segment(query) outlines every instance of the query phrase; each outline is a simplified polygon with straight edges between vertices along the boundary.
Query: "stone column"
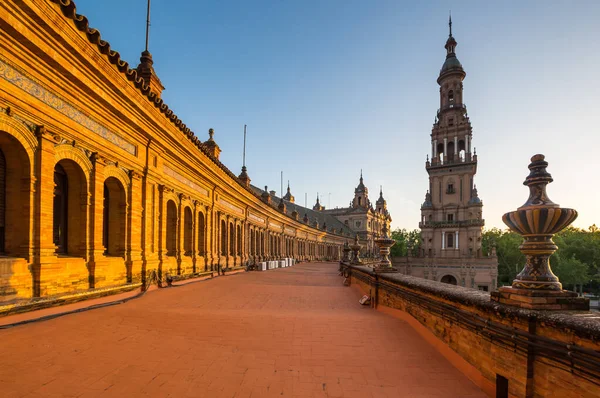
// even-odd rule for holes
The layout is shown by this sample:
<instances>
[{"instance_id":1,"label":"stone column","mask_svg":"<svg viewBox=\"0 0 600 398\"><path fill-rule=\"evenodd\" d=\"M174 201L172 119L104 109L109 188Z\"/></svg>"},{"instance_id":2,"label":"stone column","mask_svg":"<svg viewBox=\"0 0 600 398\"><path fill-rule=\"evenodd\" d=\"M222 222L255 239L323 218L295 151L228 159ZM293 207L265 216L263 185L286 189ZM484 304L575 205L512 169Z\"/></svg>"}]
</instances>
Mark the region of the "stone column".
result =
<instances>
[{"instance_id":1,"label":"stone column","mask_svg":"<svg viewBox=\"0 0 600 398\"><path fill-rule=\"evenodd\" d=\"M166 241L166 201L165 195L166 187L163 185L158 185L159 196L158 204L159 202L158 223L158 247L159 269L159 279L162 274L164 262L165 262L167 254Z\"/></svg>"},{"instance_id":2,"label":"stone column","mask_svg":"<svg viewBox=\"0 0 600 398\"><path fill-rule=\"evenodd\" d=\"M442 245L441 249L444 250L445 250L445 235L444 231L441 231L442 243Z\"/></svg>"},{"instance_id":3,"label":"stone column","mask_svg":"<svg viewBox=\"0 0 600 398\"><path fill-rule=\"evenodd\" d=\"M433 140L433 158L436 158L437 156L437 140Z\"/></svg>"},{"instance_id":4,"label":"stone column","mask_svg":"<svg viewBox=\"0 0 600 398\"><path fill-rule=\"evenodd\" d=\"M34 264L32 265L33 287L32 295L37 298L44 294L48 285L52 283L51 277L52 271L46 276L46 271L56 267L57 258L55 253L56 249L53 240L53 220L54 176L55 159L54 148L57 139L41 125L36 131L39 146L36 154L35 175L37 179L35 202L35 208L32 213L34 220L33 249Z\"/></svg>"},{"instance_id":5,"label":"stone column","mask_svg":"<svg viewBox=\"0 0 600 398\"><path fill-rule=\"evenodd\" d=\"M457 231L459 230L455 231L455 250L458 250L459 248L459 231Z\"/></svg>"},{"instance_id":6,"label":"stone column","mask_svg":"<svg viewBox=\"0 0 600 398\"><path fill-rule=\"evenodd\" d=\"M90 288L94 288L96 284L96 277L97 273L103 273L107 271L106 269L102 270L99 264L103 259L106 248L103 245L104 196L104 182L105 180L104 171L106 164L104 159L96 153L92 155L93 167L94 167L90 183L91 200L90 221L90 227L91 235L88 255L89 261L88 263Z\"/></svg>"}]
</instances>

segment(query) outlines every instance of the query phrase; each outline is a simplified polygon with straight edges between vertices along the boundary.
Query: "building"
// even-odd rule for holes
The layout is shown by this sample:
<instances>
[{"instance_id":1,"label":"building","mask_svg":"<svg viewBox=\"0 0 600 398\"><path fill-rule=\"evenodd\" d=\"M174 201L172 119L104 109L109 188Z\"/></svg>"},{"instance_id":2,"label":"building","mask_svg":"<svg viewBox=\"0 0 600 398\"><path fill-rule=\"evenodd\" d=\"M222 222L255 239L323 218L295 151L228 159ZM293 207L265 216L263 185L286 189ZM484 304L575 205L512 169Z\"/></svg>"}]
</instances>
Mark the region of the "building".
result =
<instances>
[{"instance_id":1,"label":"building","mask_svg":"<svg viewBox=\"0 0 600 398\"><path fill-rule=\"evenodd\" d=\"M362 246L361 253L364 256L376 256L379 252L374 240L382 236L383 228L385 224L389 232L392 219L388 211L386 201L383 197L382 189L374 207L369 199L368 192L368 188L364 185L362 171L361 172L359 183L354 192L354 197L350 203L349 207L342 208L326 209L319 202L319 197L313 208L316 211L333 216L343 223L359 236L359 242Z\"/></svg>"},{"instance_id":2,"label":"building","mask_svg":"<svg viewBox=\"0 0 600 398\"><path fill-rule=\"evenodd\" d=\"M163 279L167 273L182 275L238 267L250 261L292 256L298 259L339 258L341 246L351 237L351 231L340 222L290 206L282 211L269 194L252 187L245 166L238 177L219 161L220 150L212 128L208 140L202 141L161 99L163 84L154 71L152 56L146 47L137 67L131 67L89 23L85 16L78 15L73 1L53 0L8 0L0 2L0 24L2 28L0 44L0 254L0 303L137 283L154 270Z\"/></svg>"},{"instance_id":3,"label":"building","mask_svg":"<svg viewBox=\"0 0 600 398\"><path fill-rule=\"evenodd\" d=\"M497 284L497 260L495 256L487 257L482 254L482 231L484 224L482 213L483 203L479 197L474 181L477 168L477 156L472 145L473 131L463 98L463 80L466 74L455 53L457 43L452 34L452 23L450 19L450 33L445 45L447 54L436 83L440 84L440 104L431 135L431 160L427 159L426 168L429 178L429 189L426 194L421 210L421 243L419 256L415 258L394 259L394 265L409 274L448 283L481 289L486 291L495 289Z\"/></svg>"}]
</instances>

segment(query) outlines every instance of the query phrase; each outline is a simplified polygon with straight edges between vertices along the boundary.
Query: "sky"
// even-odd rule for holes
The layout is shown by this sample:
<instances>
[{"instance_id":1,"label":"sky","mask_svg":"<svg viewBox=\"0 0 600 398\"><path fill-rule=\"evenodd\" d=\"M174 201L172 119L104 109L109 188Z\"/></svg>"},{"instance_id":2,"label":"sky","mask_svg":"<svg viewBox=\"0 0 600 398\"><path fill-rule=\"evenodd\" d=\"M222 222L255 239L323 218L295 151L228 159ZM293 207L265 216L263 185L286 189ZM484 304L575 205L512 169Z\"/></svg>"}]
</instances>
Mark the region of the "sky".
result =
<instances>
[{"instance_id":1,"label":"sky","mask_svg":"<svg viewBox=\"0 0 600 398\"><path fill-rule=\"evenodd\" d=\"M253 184L279 191L282 170L285 190L288 179L297 204L313 206L318 192L325 207L348 206L362 170L373 204L378 197L380 184L393 219L392 228L417 229L428 180L424 164L431 147L430 134L439 103L439 86L435 83L445 58L444 44L448 36L448 12L452 10L453 34L458 43L456 53L465 70L464 98L473 128L473 144L478 154L478 171L475 178L487 227L504 227L500 217L525 203L529 190L523 185L531 155L544 153L554 180L547 188L551 200L580 212L574 225L583 228L600 223L599 146L598 96L600 92L600 1L504 1L500 2L454 1L407 2L394 0L199 1L152 0L149 50L153 56L155 69L164 86L163 99L201 140L208 139L208 128L214 128L223 163L237 175L242 167L243 125L247 125L246 165ZM88 17L90 23L132 67L137 65L145 43L146 0L76 0L77 12Z\"/></svg>"}]
</instances>

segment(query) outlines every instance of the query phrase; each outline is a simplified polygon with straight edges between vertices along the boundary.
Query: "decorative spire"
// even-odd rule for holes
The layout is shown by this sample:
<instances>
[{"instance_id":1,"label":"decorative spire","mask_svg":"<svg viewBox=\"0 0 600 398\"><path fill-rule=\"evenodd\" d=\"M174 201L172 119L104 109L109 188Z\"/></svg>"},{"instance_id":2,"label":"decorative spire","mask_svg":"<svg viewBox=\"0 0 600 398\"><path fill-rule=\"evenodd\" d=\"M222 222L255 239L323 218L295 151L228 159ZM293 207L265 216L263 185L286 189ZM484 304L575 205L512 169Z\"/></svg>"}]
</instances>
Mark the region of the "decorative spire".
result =
<instances>
[{"instance_id":1,"label":"decorative spire","mask_svg":"<svg viewBox=\"0 0 600 398\"><path fill-rule=\"evenodd\" d=\"M216 143L213 137L214 135L214 130L215 129L211 128L208 131L209 135L209 139L208 140L204 142L204 146L209 153L211 155L218 160L221 151L219 147Z\"/></svg>"},{"instance_id":2,"label":"decorative spire","mask_svg":"<svg viewBox=\"0 0 600 398\"><path fill-rule=\"evenodd\" d=\"M363 181L363 175L362 170L361 168L360 177L360 182L362 185Z\"/></svg>"},{"instance_id":3,"label":"decorative spire","mask_svg":"<svg viewBox=\"0 0 600 398\"><path fill-rule=\"evenodd\" d=\"M293 203L295 203L295 198L291 193L289 182L289 180L288 179L287 193L282 197L287 201Z\"/></svg>"},{"instance_id":4,"label":"decorative spire","mask_svg":"<svg viewBox=\"0 0 600 398\"><path fill-rule=\"evenodd\" d=\"M452 37L452 26L451 11L449 13L449 37Z\"/></svg>"},{"instance_id":5,"label":"decorative spire","mask_svg":"<svg viewBox=\"0 0 600 398\"><path fill-rule=\"evenodd\" d=\"M145 49L141 54L140 63L136 68L137 74L140 77L144 80L145 84L149 86L151 91L155 93L159 98L164 88L153 67L153 61L152 56L148 49L149 47L149 38L150 16L150 0L147 1L147 19L146 26Z\"/></svg>"}]
</instances>

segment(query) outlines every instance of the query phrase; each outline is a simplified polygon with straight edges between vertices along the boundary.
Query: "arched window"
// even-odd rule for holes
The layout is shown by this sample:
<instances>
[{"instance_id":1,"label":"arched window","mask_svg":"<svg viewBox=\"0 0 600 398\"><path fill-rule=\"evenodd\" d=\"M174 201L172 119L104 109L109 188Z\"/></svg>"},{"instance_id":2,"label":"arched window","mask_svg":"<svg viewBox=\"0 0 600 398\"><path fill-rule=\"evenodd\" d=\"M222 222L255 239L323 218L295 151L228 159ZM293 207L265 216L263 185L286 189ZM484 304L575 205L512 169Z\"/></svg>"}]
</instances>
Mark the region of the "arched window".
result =
<instances>
[{"instance_id":1,"label":"arched window","mask_svg":"<svg viewBox=\"0 0 600 398\"><path fill-rule=\"evenodd\" d=\"M446 154L445 155L445 159L447 159L449 161L453 161L454 159L454 142L450 141L447 145L447 149L448 153Z\"/></svg>"},{"instance_id":2,"label":"arched window","mask_svg":"<svg viewBox=\"0 0 600 398\"><path fill-rule=\"evenodd\" d=\"M84 256L87 245L87 214L88 210L87 197L88 193L86 177L80 166L71 159L63 159L56 164L54 171L55 188L53 206L53 240L58 253L74 256Z\"/></svg>"},{"instance_id":3,"label":"arched window","mask_svg":"<svg viewBox=\"0 0 600 398\"><path fill-rule=\"evenodd\" d=\"M221 219L221 253L223 256L227 255L227 225L225 221Z\"/></svg>"},{"instance_id":4,"label":"arched window","mask_svg":"<svg viewBox=\"0 0 600 398\"><path fill-rule=\"evenodd\" d=\"M362 197L358 197L358 205L360 206L362 202Z\"/></svg>"},{"instance_id":5,"label":"arched window","mask_svg":"<svg viewBox=\"0 0 600 398\"><path fill-rule=\"evenodd\" d=\"M112 256L123 256L125 251L126 225L126 208L127 210L125 189L120 181L114 177L109 177L104 184L104 202L103 225L103 245L105 249L105 254Z\"/></svg>"},{"instance_id":6,"label":"arched window","mask_svg":"<svg viewBox=\"0 0 600 398\"><path fill-rule=\"evenodd\" d=\"M237 228L237 254L241 256L242 254L242 230L240 225L238 225Z\"/></svg>"},{"instance_id":7,"label":"arched window","mask_svg":"<svg viewBox=\"0 0 600 398\"><path fill-rule=\"evenodd\" d=\"M192 256L193 236L193 225L192 218L193 216L190 207L186 207L184 211L184 256Z\"/></svg>"},{"instance_id":8,"label":"arched window","mask_svg":"<svg viewBox=\"0 0 600 398\"><path fill-rule=\"evenodd\" d=\"M229 244L229 253L231 256L235 255L235 229L233 223L230 223L229 226L229 239L230 237Z\"/></svg>"},{"instance_id":9,"label":"arched window","mask_svg":"<svg viewBox=\"0 0 600 398\"><path fill-rule=\"evenodd\" d=\"M455 277L451 275L445 275L441 278L440 282L453 285L457 285L457 281Z\"/></svg>"},{"instance_id":10,"label":"arched window","mask_svg":"<svg viewBox=\"0 0 600 398\"><path fill-rule=\"evenodd\" d=\"M30 246L29 224L31 219L30 185L31 171L30 160L24 147L18 140L8 133L0 131L0 253L10 256L24 257Z\"/></svg>"},{"instance_id":11,"label":"arched window","mask_svg":"<svg viewBox=\"0 0 600 398\"><path fill-rule=\"evenodd\" d=\"M67 203L68 197L68 180L67 175L63 167L59 164L56 164L54 172L54 188L53 211L53 242L57 249L57 253L67 253L68 242L67 237L68 211Z\"/></svg>"},{"instance_id":12,"label":"arched window","mask_svg":"<svg viewBox=\"0 0 600 398\"><path fill-rule=\"evenodd\" d=\"M448 103L449 105L453 105L454 103L454 94L453 90L450 90L448 93Z\"/></svg>"},{"instance_id":13,"label":"arched window","mask_svg":"<svg viewBox=\"0 0 600 398\"><path fill-rule=\"evenodd\" d=\"M177 248L177 226L178 222L177 211L177 206L173 200L169 200L167 203L166 228L166 242L167 256L176 256Z\"/></svg>"},{"instance_id":14,"label":"arched window","mask_svg":"<svg viewBox=\"0 0 600 398\"><path fill-rule=\"evenodd\" d=\"M206 254L205 237L205 219L204 215L201 211L198 215L198 223L197 227L198 239L198 252L200 256L204 256Z\"/></svg>"}]
</instances>

